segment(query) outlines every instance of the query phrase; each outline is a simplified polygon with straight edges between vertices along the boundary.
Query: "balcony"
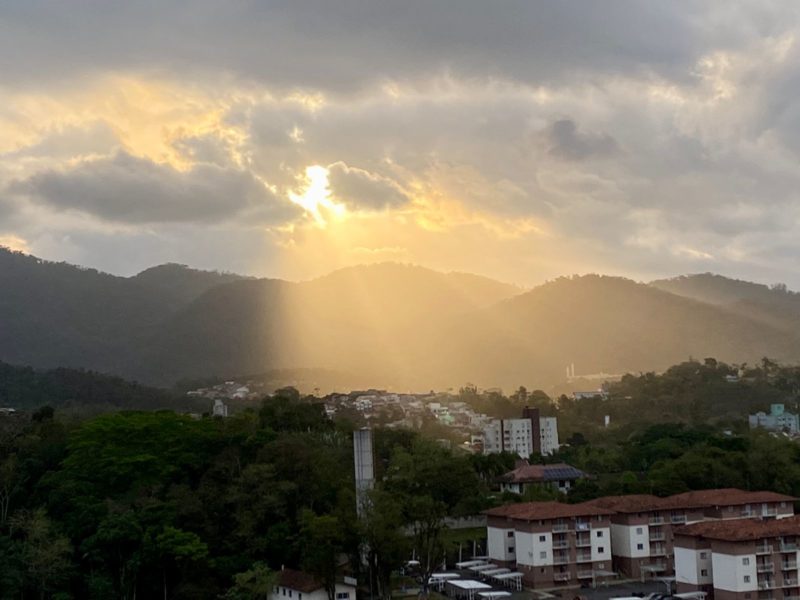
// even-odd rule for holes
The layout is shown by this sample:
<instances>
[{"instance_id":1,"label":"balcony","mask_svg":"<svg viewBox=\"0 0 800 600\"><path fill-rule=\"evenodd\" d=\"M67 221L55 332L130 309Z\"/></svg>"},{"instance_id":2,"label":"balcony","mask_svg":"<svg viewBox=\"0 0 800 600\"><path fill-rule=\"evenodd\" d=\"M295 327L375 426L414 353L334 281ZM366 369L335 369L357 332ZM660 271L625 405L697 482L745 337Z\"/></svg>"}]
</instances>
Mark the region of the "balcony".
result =
<instances>
[{"instance_id":1,"label":"balcony","mask_svg":"<svg viewBox=\"0 0 800 600\"><path fill-rule=\"evenodd\" d=\"M797 544L793 542L789 543L781 543L780 546L780 553L796 552L798 548Z\"/></svg>"},{"instance_id":2,"label":"balcony","mask_svg":"<svg viewBox=\"0 0 800 600\"><path fill-rule=\"evenodd\" d=\"M554 555L553 562L555 565L567 564L570 562L569 557L568 555Z\"/></svg>"},{"instance_id":3,"label":"balcony","mask_svg":"<svg viewBox=\"0 0 800 600\"><path fill-rule=\"evenodd\" d=\"M782 583L782 587L787 588L793 587L797 587L798 585L798 580L795 576L794 578L784 578Z\"/></svg>"},{"instance_id":4,"label":"balcony","mask_svg":"<svg viewBox=\"0 0 800 600\"><path fill-rule=\"evenodd\" d=\"M782 600L800 600L800 595L794 594L790 595L784 595L782 598Z\"/></svg>"},{"instance_id":5,"label":"balcony","mask_svg":"<svg viewBox=\"0 0 800 600\"><path fill-rule=\"evenodd\" d=\"M593 576L593 571L589 570L590 571L578 571L577 574L577 579L591 579Z\"/></svg>"},{"instance_id":6,"label":"balcony","mask_svg":"<svg viewBox=\"0 0 800 600\"><path fill-rule=\"evenodd\" d=\"M666 545L657 544L650 547L650 556L666 556L667 552L666 551Z\"/></svg>"},{"instance_id":7,"label":"balcony","mask_svg":"<svg viewBox=\"0 0 800 600\"><path fill-rule=\"evenodd\" d=\"M796 570L798 567L798 563L795 561L783 561L781 567L783 571Z\"/></svg>"},{"instance_id":8,"label":"balcony","mask_svg":"<svg viewBox=\"0 0 800 600\"><path fill-rule=\"evenodd\" d=\"M577 536L575 544L577 548L583 548L591 546L591 538L587 536Z\"/></svg>"},{"instance_id":9,"label":"balcony","mask_svg":"<svg viewBox=\"0 0 800 600\"><path fill-rule=\"evenodd\" d=\"M773 572L774 568L774 564L771 562L764 562L757 564L757 569L756 569L758 573L769 573Z\"/></svg>"},{"instance_id":10,"label":"balcony","mask_svg":"<svg viewBox=\"0 0 800 600\"><path fill-rule=\"evenodd\" d=\"M555 523L553 526L552 531L555 532L566 532L570 530L570 525L567 523Z\"/></svg>"},{"instance_id":11,"label":"balcony","mask_svg":"<svg viewBox=\"0 0 800 600\"><path fill-rule=\"evenodd\" d=\"M576 557L576 562L579 563L592 562L592 556L590 552L588 553L578 553Z\"/></svg>"},{"instance_id":12,"label":"balcony","mask_svg":"<svg viewBox=\"0 0 800 600\"><path fill-rule=\"evenodd\" d=\"M568 540L565 539L557 540L554 539L552 544L554 549L565 549L569 548L569 544Z\"/></svg>"},{"instance_id":13,"label":"balcony","mask_svg":"<svg viewBox=\"0 0 800 600\"><path fill-rule=\"evenodd\" d=\"M764 517L773 517L777 516L777 509L773 508L768 508L770 509L765 509L761 511L761 516Z\"/></svg>"},{"instance_id":14,"label":"balcony","mask_svg":"<svg viewBox=\"0 0 800 600\"><path fill-rule=\"evenodd\" d=\"M582 522L578 521L580 522L576 522L575 529L578 531L589 531L591 528L591 523L589 522Z\"/></svg>"},{"instance_id":15,"label":"balcony","mask_svg":"<svg viewBox=\"0 0 800 600\"><path fill-rule=\"evenodd\" d=\"M568 572L562 572L558 573L554 573L553 577L554 581L569 581L570 579L570 573Z\"/></svg>"},{"instance_id":16,"label":"balcony","mask_svg":"<svg viewBox=\"0 0 800 600\"><path fill-rule=\"evenodd\" d=\"M649 520L649 525L660 525L664 524L664 518L661 516L651 516Z\"/></svg>"},{"instance_id":17,"label":"balcony","mask_svg":"<svg viewBox=\"0 0 800 600\"><path fill-rule=\"evenodd\" d=\"M670 519L671 523L676 524L682 524L687 522L687 519L686 515L671 515Z\"/></svg>"},{"instance_id":18,"label":"balcony","mask_svg":"<svg viewBox=\"0 0 800 600\"><path fill-rule=\"evenodd\" d=\"M758 582L758 589L761 590L766 590L775 589L776 586L774 581L772 580L766 580Z\"/></svg>"},{"instance_id":19,"label":"balcony","mask_svg":"<svg viewBox=\"0 0 800 600\"><path fill-rule=\"evenodd\" d=\"M649 540L652 541L663 541L667 538L666 537L664 533L660 531L654 532L651 531L649 536Z\"/></svg>"},{"instance_id":20,"label":"balcony","mask_svg":"<svg viewBox=\"0 0 800 600\"><path fill-rule=\"evenodd\" d=\"M756 546L755 553L758 555L768 554L772 554L773 552L773 546L769 545L759 545L761 546Z\"/></svg>"}]
</instances>

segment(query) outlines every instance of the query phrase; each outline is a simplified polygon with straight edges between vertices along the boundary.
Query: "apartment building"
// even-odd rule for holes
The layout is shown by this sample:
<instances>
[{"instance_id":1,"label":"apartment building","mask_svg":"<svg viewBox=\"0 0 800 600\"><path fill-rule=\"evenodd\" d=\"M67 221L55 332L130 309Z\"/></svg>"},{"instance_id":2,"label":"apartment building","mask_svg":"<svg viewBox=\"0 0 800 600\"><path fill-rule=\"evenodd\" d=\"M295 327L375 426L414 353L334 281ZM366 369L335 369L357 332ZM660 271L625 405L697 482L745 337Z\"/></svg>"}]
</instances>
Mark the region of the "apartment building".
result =
<instances>
[{"instance_id":1,"label":"apartment building","mask_svg":"<svg viewBox=\"0 0 800 600\"><path fill-rule=\"evenodd\" d=\"M611 542L610 517L613 512L589 503L569 504L554 502L532 502L498 507L487 511L487 547L490 560L505 567L512 567L523 574L523 581L526 585L537 588L548 588L580 585L583 581L591 584L594 574L611 570Z\"/></svg>"},{"instance_id":2,"label":"apartment building","mask_svg":"<svg viewBox=\"0 0 800 600\"><path fill-rule=\"evenodd\" d=\"M679 593L699 591L706 592L711 600L800 600L800 584L798 580L798 541L800 537L800 515L787 518L763 520L749 518L708 521L679 528L675 531L675 550L676 582Z\"/></svg>"},{"instance_id":3,"label":"apartment building","mask_svg":"<svg viewBox=\"0 0 800 600\"><path fill-rule=\"evenodd\" d=\"M528 586L540 588L576 585L590 581L598 573L614 571L631 578L644 579L675 574L678 566L676 536L678 530L696 525L733 523L733 526L772 523L777 527L794 521L794 497L770 492L752 492L729 488L688 492L663 498L649 495L631 495L606 497L578 504L566 504L555 502L531 502L503 506L487 511L488 558L502 567L512 567L524 574L523 581ZM754 596L746 600L800 600L796 598Z\"/></svg>"},{"instance_id":4,"label":"apartment building","mask_svg":"<svg viewBox=\"0 0 800 600\"><path fill-rule=\"evenodd\" d=\"M786 411L784 404L777 403L770 406L770 413L759 412L749 416L749 425L751 429L756 428L761 428L773 431L785 431L795 436L800 430L800 417L796 414Z\"/></svg>"},{"instance_id":5,"label":"apartment building","mask_svg":"<svg viewBox=\"0 0 800 600\"><path fill-rule=\"evenodd\" d=\"M490 454L504 452L512 452L525 459L533 455L549 455L558 450L559 444L558 440L557 421L556 417L540 417L539 409L526 407L523 411L522 417L517 419L501 419L493 420L484 430L484 454Z\"/></svg>"},{"instance_id":6,"label":"apartment building","mask_svg":"<svg viewBox=\"0 0 800 600\"><path fill-rule=\"evenodd\" d=\"M781 518L790 517L794 514L792 497L771 492L753 492L734 489L715 489L694 491L662 498L650 495L632 495L604 497L592 501L595 505L614 511L611 518L613 569L633 578L643 578L673 574L675 570L673 539L675 527L712 520L752 518Z\"/></svg>"}]
</instances>

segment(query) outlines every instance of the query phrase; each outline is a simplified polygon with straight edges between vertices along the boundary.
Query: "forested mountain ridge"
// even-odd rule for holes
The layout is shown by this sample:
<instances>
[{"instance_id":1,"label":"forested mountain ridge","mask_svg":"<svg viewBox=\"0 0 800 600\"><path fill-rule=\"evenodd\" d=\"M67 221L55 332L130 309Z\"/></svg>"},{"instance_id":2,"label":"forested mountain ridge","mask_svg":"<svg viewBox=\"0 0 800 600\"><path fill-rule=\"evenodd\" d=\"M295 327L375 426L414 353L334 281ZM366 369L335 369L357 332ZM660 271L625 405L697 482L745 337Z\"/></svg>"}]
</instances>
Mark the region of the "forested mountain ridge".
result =
<instances>
[{"instance_id":1,"label":"forested mountain ridge","mask_svg":"<svg viewBox=\"0 0 800 600\"><path fill-rule=\"evenodd\" d=\"M792 311L768 312L763 302L750 315L741 302L756 302L748 296L692 298L684 282L641 284L627 279L593 275L560 278L527 291L483 277L460 273L442 273L417 266L388 263L346 268L306 282L248 278L231 274L197 271L182 265L163 265L126 278L0 250L0 361L43 368L65 366L95 370L163 386L184 378L244 375L274 369L315 368L354 374L352 385L421 390L457 386L468 380L483 386L546 386L562 381L565 365L575 363L579 373L659 370L692 356L714 356L729 362L755 361L765 356L790 362L800 360L800 336L790 324ZM795 295L766 288L767 296L782 294L792 301Z\"/></svg>"},{"instance_id":2,"label":"forested mountain ridge","mask_svg":"<svg viewBox=\"0 0 800 600\"><path fill-rule=\"evenodd\" d=\"M651 282L652 286L675 294L722 306L729 310L778 327L796 327L800 325L800 294L788 290L784 284L777 284L770 286L736 279L732 279L709 273L705 273L660 280Z\"/></svg>"}]
</instances>

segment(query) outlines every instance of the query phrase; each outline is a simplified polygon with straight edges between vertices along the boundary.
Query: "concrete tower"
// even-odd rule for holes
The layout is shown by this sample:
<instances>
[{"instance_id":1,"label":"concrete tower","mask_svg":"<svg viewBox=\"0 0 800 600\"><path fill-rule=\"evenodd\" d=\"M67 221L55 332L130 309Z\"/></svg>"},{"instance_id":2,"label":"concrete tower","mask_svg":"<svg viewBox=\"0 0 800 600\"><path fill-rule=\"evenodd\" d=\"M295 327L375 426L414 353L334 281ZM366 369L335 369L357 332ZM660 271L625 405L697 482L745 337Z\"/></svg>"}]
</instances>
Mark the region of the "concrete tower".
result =
<instances>
[{"instance_id":1,"label":"concrete tower","mask_svg":"<svg viewBox=\"0 0 800 600\"><path fill-rule=\"evenodd\" d=\"M357 508L357 513L359 517L363 517L368 501L368 492L373 488L374 482L374 463L372 437L371 429L367 428L355 430L353 440L355 476L355 485Z\"/></svg>"}]
</instances>

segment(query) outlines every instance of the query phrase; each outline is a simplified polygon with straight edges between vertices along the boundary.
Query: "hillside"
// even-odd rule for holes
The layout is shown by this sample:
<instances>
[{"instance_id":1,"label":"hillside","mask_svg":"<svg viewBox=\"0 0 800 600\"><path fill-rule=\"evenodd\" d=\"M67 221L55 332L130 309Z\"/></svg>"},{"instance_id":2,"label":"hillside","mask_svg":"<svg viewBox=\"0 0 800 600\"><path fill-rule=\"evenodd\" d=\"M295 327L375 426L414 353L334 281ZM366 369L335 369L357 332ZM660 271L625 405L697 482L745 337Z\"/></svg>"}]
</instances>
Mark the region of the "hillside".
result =
<instances>
[{"instance_id":1,"label":"hillside","mask_svg":"<svg viewBox=\"0 0 800 600\"><path fill-rule=\"evenodd\" d=\"M800 326L800 294L788 290L783 286L769 286L725 277L708 273L651 281L652 286L678 295L725 307L730 311L762 321L776 327L793 328Z\"/></svg>"},{"instance_id":2,"label":"hillside","mask_svg":"<svg viewBox=\"0 0 800 600\"><path fill-rule=\"evenodd\" d=\"M33 409L47 405L56 408L67 408L94 411L117 410L135 410L173 408L208 410L207 403L200 403L176 394L126 381L120 378L87 371L63 368L44 370L15 366L0 362L0 407L11 407L18 410Z\"/></svg>"},{"instance_id":3,"label":"hillside","mask_svg":"<svg viewBox=\"0 0 800 600\"><path fill-rule=\"evenodd\" d=\"M421 267L388 263L343 269L311 281L293 282L196 271L181 265L165 265L125 278L3 251L0 255L0 285L9 292L0 296L0 360L44 368L63 366L93 369L159 385L171 385L179 379L244 375L278 369L322 369L336 374L331 383L421 390L462 385L467 380L482 386L546 386L562 382L565 365L575 363L580 373L658 370L690 357L713 356L732 363L757 360L765 356L787 361L800 360L800 337L786 324L795 295L743 282L723 283L752 293L709 292L700 299L703 288L723 289L691 278L647 285L619 278L593 276L562 278L527 291L475 275L437 272ZM764 297L785 299L785 312L769 311ZM760 306L749 314L745 302Z\"/></svg>"}]
</instances>

